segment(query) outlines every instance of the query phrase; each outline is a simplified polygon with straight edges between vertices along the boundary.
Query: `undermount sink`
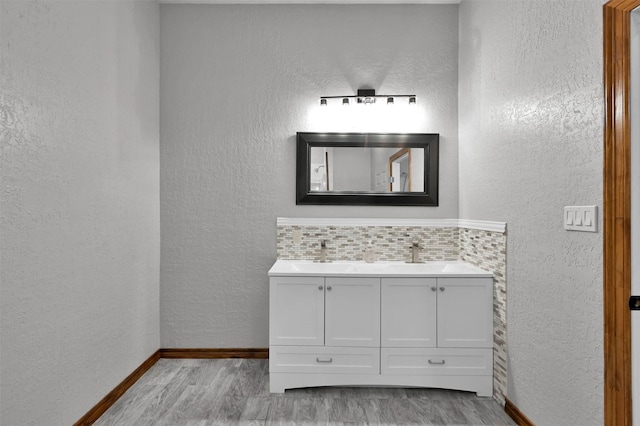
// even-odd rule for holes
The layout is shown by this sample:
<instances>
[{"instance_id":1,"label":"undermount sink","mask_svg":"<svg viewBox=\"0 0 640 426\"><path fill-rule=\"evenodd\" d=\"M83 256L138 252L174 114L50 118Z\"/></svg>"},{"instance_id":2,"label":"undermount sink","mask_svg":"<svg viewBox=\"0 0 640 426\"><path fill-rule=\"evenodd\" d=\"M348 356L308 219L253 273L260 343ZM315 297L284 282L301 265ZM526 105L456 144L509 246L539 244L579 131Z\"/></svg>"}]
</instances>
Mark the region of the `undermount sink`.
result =
<instances>
[{"instance_id":1,"label":"undermount sink","mask_svg":"<svg viewBox=\"0 0 640 426\"><path fill-rule=\"evenodd\" d=\"M289 261L281 266L290 268L291 272L314 273L339 273L354 272L355 270L353 264L338 262L340 263L326 262L298 261Z\"/></svg>"},{"instance_id":2,"label":"undermount sink","mask_svg":"<svg viewBox=\"0 0 640 426\"><path fill-rule=\"evenodd\" d=\"M493 274L467 263L460 261L429 261L421 263L408 263L400 261L367 263L360 261L330 262L322 263L309 260L278 260L269 271L269 276L419 276L466 276L487 277Z\"/></svg>"}]
</instances>

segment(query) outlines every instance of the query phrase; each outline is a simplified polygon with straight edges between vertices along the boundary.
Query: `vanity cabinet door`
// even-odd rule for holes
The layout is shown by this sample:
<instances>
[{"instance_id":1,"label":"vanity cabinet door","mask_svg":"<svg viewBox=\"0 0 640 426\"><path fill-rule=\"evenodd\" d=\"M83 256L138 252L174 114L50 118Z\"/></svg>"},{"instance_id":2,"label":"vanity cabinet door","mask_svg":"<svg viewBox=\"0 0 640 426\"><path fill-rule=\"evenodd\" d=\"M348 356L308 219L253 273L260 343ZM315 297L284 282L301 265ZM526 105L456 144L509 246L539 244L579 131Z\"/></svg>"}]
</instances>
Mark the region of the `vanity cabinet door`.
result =
<instances>
[{"instance_id":1,"label":"vanity cabinet door","mask_svg":"<svg viewBox=\"0 0 640 426\"><path fill-rule=\"evenodd\" d=\"M270 345L324 345L324 277L271 277L270 282L270 312L269 317Z\"/></svg>"},{"instance_id":2,"label":"vanity cabinet door","mask_svg":"<svg viewBox=\"0 0 640 426\"><path fill-rule=\"evenodd\" d=\"M438 292L438 311L437 315L438 333L438 347L459 348L492 348L493 344L493 278L437 278Z\"/></svg>"},{"instance_id":3,"label":"vanity cabinet door","mask_svg":"<svg viewBox=\"0 0 640 426\"><path fill-rule=\"evenodd\" d=\"M437 291L435 278L383 278L381 282L382 303L381 308L381 331L382 347L395 348L413 347L418 348L431 348L436 346L436 311Z\"/></svg>"},{"instance_id":4,"label":"vanity cabinet door","mask_svg":"<svg viewBox=\"0 0 640 426\"><path fill-rule=\"evenodd\" d=\"M380 278L326 278L325 335L325 346L379 347L380 343Z\"/></svg>"}]
</instances>

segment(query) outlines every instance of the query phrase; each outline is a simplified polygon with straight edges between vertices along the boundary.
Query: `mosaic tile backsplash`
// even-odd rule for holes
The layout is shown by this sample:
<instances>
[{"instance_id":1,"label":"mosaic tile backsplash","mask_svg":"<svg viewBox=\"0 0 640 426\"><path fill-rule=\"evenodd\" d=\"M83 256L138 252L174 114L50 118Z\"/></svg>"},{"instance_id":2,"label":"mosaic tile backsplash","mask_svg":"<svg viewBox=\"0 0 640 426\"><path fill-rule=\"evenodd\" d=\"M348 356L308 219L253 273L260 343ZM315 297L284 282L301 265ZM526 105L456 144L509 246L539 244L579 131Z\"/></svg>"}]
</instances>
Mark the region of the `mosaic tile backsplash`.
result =
<instances>
[{"instance_id":1,"label":"mosaic tile backsplash","mask_svg":"<svg viewBox=\"0 0 640 426\"><path fill-rule=\"evenodd\" d=\"M461 228L459 231L460 235L460 259L483 269L491 271L494 275L494 397L500 404L504 406L507 386L507 360L506 325L506 234L472 229Z\"/></svg>"},{"instance_id":2,"label":"mosaic tile backsplash","mask_svg":"<svg viewBox=\"0 0 640 426\"><path fill-rule=\"evenodd\" d=\"M315 260L319 258L321 240L327 240L327 261L346 261L363 260L364 250L371 244L375 252L375 260L398 261L411 260L411 246L413 242L418 242L423 249L420 254L420 259L424 261L450 261L459 259L458 228L452 228L385 226L286 226L278 225L277 232L277 259ZM294 244L294 231L302 232L301 244Z\"/></svg>"},{"instance_id":3,"label":"mosaic tile backsplash","mask_svg":"<svg viewBox=\"0 0 640 426\"><path fill-rule=\"evenodd\" d=\"M277 259L319 260L321 240L326 240L328 261L362 261L365 248L372 246L375 252L375 260L384 261L401 261L410 260L412 242L418 242L421 247L420 261L451 261L462 260L494 273L494 398L501 404L505 403L507 381L506 304L506 233L454 227L402 226L339 226L277 225ZM294 234L300 235L300 242L296 243Z\"/></svg>"}]
</instances>

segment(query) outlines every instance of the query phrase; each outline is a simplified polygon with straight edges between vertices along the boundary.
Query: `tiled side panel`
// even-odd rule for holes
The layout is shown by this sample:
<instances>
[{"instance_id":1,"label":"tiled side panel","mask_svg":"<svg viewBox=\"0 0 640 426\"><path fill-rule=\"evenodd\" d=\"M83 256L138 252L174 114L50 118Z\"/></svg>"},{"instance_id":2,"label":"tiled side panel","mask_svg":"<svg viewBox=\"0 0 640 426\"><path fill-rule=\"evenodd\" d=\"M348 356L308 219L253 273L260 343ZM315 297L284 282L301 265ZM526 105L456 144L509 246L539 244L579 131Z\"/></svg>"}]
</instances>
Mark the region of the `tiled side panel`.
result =
<instances>
[{"instance_id":1,"label":"tiled side panel","mask_svg":"<svg viewBox=\"0 0 640 426\"><path fill-rule=\"evenodd\" d=\"M504 404L507 388L507 367L506 363L507 355L506 328L506 234L464 228L459 230L460 236L460 259L486 270L493 272L494 276L494 397L500 404Z\"/></svg>"},{"instance_id":2,"label":"tiled side panel","mask_svg":"<svg viewBox=\"0 0 640 426\"><path fill-rule=\"evenodd\" d=\"M376 260L395 261L409 260L411 256L411 245L415 240L424 248L420 255L420 259L424 261L448 261L459 260L459 229L454 227L444 228L409 226L312 226L278 225L277 230L277 259L318 260L321 240L327 240L327 259L333 261L350 261L363 260L363 251L371 241L374 247ZM301 244L294 244L294 230L302 233Z\"/></svg>"}]
</instances>

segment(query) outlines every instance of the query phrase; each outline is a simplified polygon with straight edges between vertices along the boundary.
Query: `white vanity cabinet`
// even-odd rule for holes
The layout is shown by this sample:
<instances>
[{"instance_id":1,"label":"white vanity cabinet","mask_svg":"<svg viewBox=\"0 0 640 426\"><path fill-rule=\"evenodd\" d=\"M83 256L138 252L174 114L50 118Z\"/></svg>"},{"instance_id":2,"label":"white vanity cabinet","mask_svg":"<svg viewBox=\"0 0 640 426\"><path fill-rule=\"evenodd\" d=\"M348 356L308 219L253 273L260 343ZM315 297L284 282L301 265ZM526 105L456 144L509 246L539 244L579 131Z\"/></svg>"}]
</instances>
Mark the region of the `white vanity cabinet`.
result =
<instances>
[{"instance_id":1,"label":"white vanity cabinet","mask_svg":"<svg viewBox=\"0 0 640 426\"><path fill-rule=\"evenodd\" d=\"M493 280L489 278L382 278L381 290L382 294L381 317L382 347L440 347L491 348L493 340Z\"/></svg>"},{"instance_id":2,"label":"white vanity cabinet","mask_svg":"<svg viewBox=\"0 0 640 426\"><path fill-rule=\"evenodd\" d=\"M270 392L284 392L285 388L315 385L306 375L318 379L327 374L334 378L336 374L378 375L380 370L380 279L355 277L270 277Z\"/></svg>"},{"instance_id":3,"label":"white vanity cabinet","mask_svg":"<svg viewBox=\"0 0 640 426\"><path fill-rule=\"evenodd\" d=\"M325 293L323 277L306 277L275 277L270 279L270 345L311 345L324 346L324 305Z\"/></svg>"},{"instance_id":4,"label":"white vanity cabinet","mask_svg":"<svg viewBox=\"0 0 640 426\"><path fill-rule=\"evenodd\" d=\"M405 375L447 378L458 389L475 390L480 395L490 395L492 390L493 350L493 279L480 277L468 278L463 277L449 278L394 278L381 278L381 332L382 336L381 359L381 374L390 376Z\"/></svg>"},{"instance_id":5,"label":"white vanity cabinet","mask_svg":"<svg viewBox=\"0 0 640 426\"><path fill-rule=\"evenodd\" d=\"M335 278L313 277L272 277L270 281L270 345L338 346L355 347L380 347L380 280L375 278Z\"/></svg>"},{"instance_id":6,"label":"white vanity cabinet","mask_svg":"<svg viewBox=\"0 0 640 426\"><path fill-rule=\"evenodd\" d=\"M437 307L437 323L438 347L455 348L493 348L493 278L437 278Z\"/></svg>"},{"instance_id":7,"label":"white vanity cabinet","mask_svg":"<svg viewBox=\"0 0 640 426\"><path fill-rule=\"evenodd\" d=\"M394 386L447 388L472 391L481 396L491 396L493 392L493 281L491 274L465 264L436 273L426 267L382 264L346 266L332 264L323 275L322 265L309 265L307 273L299 271L304 265L286 270L279 260L270 272L270 389L272 393L280 393L289 388L319 386Z\"/></svg>"},{"instance_id":8,"label":"white vanity cabinet","mask_svg":"<svg viewBox=\"0 0 640 426\"><path fill-rule=\"evenodd\" d=\"M376 348L380 346L380 280L376 278L329 278L325 279L325 346L366 347L372 347Z\"/></svg>"},{"instance_id":9,"label":"white vanity cabinet","mask_svg":"<svg viewBox=\"0 0 640 426\"><path fill-rule=\"evenodd\" d=\"M383 347L437 347L437 331L436 327L437 313L437 285L436 278L397 278L382 278L381 293L381 315L383 319L381 326L381 339Z\"/></svg>"}]
</instances>

